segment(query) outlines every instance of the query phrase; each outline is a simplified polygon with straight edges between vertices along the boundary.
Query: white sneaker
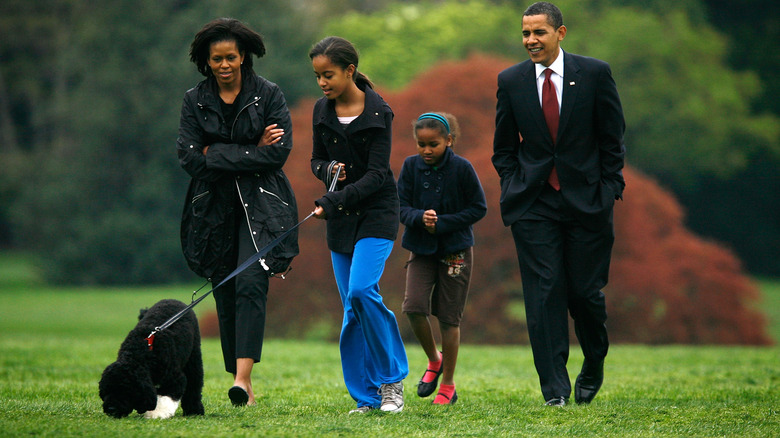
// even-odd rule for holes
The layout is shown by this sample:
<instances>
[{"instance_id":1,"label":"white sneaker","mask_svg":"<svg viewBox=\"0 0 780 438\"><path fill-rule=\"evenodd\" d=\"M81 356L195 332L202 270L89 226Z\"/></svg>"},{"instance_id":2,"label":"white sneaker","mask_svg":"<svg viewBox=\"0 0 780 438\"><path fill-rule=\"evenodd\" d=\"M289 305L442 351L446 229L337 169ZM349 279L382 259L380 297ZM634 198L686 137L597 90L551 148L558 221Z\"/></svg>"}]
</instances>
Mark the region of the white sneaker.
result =
<instances>
[{"instance_id":1,"label":"white sneaker","mask_svg":"<svg viewBox=\"0 0 780 438\"><path fill-rule=\"evenodd\" d=\"M381 411L394 413L402 411L404 406L403 393L403 382L396 382L398 383L386 384L381 384L379 391L381 395Z\"/></svg>"},{"instance_id":2,"label":"white sneaker","mask_svg":"<svg viewBox=\"0 0 780 438\"><path fill-rule=\"evenodd\" d=\"M362 406L355 409L349 411L349 414L363 414L368 412L374 409L373 407L369 406Z\"/></svg>"}]
</instances>

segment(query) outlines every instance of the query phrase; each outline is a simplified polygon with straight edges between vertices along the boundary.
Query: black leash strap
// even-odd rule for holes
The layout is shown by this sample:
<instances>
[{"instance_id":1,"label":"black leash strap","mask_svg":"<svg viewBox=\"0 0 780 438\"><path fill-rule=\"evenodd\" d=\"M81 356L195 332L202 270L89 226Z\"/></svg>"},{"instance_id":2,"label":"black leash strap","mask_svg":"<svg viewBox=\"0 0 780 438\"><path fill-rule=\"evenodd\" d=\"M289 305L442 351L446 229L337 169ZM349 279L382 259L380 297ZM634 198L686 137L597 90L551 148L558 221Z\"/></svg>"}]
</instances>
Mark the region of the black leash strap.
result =
<instances>
[{"instance_id":1,"label":"black leash strap","mask_svg":"<svg viewBox=\"0 0 780 438\"><path fill-rule=\"evenodd\" d=\"M268 252L279 244L293 231L313 216L315 212L312 212L304 219L286 231L250 257L238 267L217 285L170 318L161 325L155 328L147 338L147 342L149 350L153 349L154 336L161 331L167 328L181 318L185 314L193 308L215 290L253 264L259 262Z\"/></svg>"},{"instance_id":2,"label":"black leash strap","mask_svg":"<svg viewBox=\"0 0 780 438\"><path fill-rule=\"evenodd\" d=\"M311 212L309 215L265 246L239 266L217 285L170 318L161 325L153 330L147 338L147 344L150 351L153 349L153 343L156 334L170 326L198 304L215 290L254 263L260 262L263 257L272 249L282 242L286 236L313 216L315 212ZM335 166L336 170L328 190L330 192L335 190L339 175L342 169L343 165L337 165L335 162L330 165Z\"/></svg>"}]
</instances>

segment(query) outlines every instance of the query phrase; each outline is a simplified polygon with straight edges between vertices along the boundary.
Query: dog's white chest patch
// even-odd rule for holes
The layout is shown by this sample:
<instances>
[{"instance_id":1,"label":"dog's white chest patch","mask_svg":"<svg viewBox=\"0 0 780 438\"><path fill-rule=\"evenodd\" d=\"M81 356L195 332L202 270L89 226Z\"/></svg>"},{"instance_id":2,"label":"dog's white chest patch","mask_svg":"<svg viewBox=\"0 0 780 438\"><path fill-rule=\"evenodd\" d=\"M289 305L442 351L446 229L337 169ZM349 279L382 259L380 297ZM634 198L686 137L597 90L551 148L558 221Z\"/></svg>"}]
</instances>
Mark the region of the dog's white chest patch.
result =
<instances>
[{"instance_id":1,"label":"dog's white chest patch","mask_svg":"<svg viewBox=\"0 0 780 438\"><path fill-rule=\"evenodd\" d=\"M173 417L179 405L179 401L166 396L161 396L157 395L157 404L155 410L145 412L143 417L150 419L164 419Z\"/></svg>"}]
</instances>

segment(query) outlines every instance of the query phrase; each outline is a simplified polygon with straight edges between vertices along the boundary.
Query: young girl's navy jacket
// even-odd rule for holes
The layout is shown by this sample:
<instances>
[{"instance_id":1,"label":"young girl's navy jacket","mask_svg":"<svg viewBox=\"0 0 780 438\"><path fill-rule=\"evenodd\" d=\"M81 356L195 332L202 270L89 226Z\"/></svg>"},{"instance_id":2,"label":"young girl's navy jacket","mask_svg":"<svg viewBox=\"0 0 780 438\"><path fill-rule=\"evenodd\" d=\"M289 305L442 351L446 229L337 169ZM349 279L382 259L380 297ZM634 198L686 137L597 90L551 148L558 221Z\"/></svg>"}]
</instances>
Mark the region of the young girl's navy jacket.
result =
<instances>
[{"instance_id":1,"label":"young girl's navy jacket","mask_svg":"<svg viewBox=\"0 0 780 438\"><path fill-rule=\"evenodd\" d=\"M452 148L448 148L438 166L430 166L418 155L409 156L405 160L399 176L398 187L400 202L400 220L405 227L401 245L409 251L422 255L445 255L474 246L474 241L472 225L485 216L487 212L485 195L477 175L470 162L454 153ZM425 228L422 220L424 211L432 208L437 214L436 233L431 235Z\"/></svg>"},{"instance_id":2,"label":"young girl's navy jacket","mask_svg":"<svg viewBox=\"0 0 780 438\"><path fill-rule=\"evenodd\" d=\"M347 181L339 182L336 191L328 192L314 203L324 208L327 218L327 240L330 251L352 254L356 242L362 238L371 237L395 240L399 226L399 204L396 182L389 163L391 151L393 114L388 104L371 88L359 85L365 93L364 111L345 128L339 123L333 102L324 97L318 100L313 111L313 150L311 164L313 174L327 184L329 180L329 164L333 161L345 163Z\"/></svg>"}]
</instances>

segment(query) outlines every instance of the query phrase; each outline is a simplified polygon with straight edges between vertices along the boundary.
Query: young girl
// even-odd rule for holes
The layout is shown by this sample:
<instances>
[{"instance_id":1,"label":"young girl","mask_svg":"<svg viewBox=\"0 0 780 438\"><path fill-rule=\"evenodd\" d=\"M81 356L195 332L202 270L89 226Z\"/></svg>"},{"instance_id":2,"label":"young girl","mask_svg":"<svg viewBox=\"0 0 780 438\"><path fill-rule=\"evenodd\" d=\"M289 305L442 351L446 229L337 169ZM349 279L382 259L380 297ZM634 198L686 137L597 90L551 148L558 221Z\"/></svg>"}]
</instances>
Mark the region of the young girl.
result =
<instances>
[{"instance_id":1,"label":"young girl","mask_svg":"<svg viewBox=\"0 0 780 438\"><path fill-rule=\"evenodd\" d=\"M340 37L328 37L316 44L309 53L318 84L325 96L316 102L313 113L313 150L311 164L313 173L329 187L333 178L337 178L337 187L315 202L315 217L327 220L327 242L332 255L333 268L344 311L340 345L343 374L348 391L358 404L350 413L363 413L379 407L382 411L399 412L404 408L402 380L408 375L408 363L395 316L383 303L378 284L398 230L399 204L396 184L389 164L393 113L390 108L376 92L367 77L357 71L358 53L351 43Z\"/></svg>"},{"instance_id":2,"label":"young girl","mask_svg":"<svg viewBox=\"0 0 780 438\"><path fill-rule=\"evenodd\" d=\"M471 277L473 236L472 225L485 216L487 211L485 196L476 172L468 161L454 153L452 147L459 134L459 127L454 116L444 113L424 113L414 124L414 134L417 141L417 154L406 158L399 176L400 220L406 226L401 244L411 252L407 267L406 293L402 309L407 316L414 332L428 358L428 366L418 385L417 396L426 397L435 391L440 375L443 379L433 404L454 404L457 400L454 378L460 339L460 324L467 297ZM437 316L442 336L442 350L440 354L433 336L428 315Z\"/></svg>"}]
</instances>

